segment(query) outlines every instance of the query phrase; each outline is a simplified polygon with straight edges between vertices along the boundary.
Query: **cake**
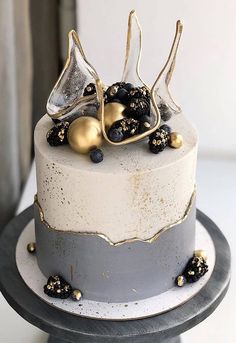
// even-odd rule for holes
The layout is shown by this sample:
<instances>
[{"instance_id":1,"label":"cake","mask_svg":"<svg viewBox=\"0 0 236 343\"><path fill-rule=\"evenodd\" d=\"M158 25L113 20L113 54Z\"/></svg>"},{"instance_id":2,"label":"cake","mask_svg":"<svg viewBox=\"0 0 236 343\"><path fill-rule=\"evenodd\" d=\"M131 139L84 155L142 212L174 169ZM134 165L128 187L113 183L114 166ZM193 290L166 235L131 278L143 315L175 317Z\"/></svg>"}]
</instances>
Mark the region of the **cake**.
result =
<instances>
[{"instance_id":1,"label":"cake","mask_svg":"<svg viewBox=\"0 0 236 343\"><path fill-rule=\"evenodd\" d=\"M95 70L86 59L77 35L73 30L69 35L69 53L66 65L48 100L46 113L38 123L35 129L35 151L37 182L37 194L35 198L35 227L37 259L40 270L49 279L44 291L51 296L66 298L72 293L89 300L104 302L124 302L141 300L163 293L177 285L181 286L186 282L197 281L207 270L205 252L195 252L195 224L196 220L195 193L195 177L198 139L196 131L173 100L168 90L183 25L177 21L175 38L166 64L152 87L147 87L140 77L138 69L141 45L141 30L135 12L131 11L129 18L125 66L122 80L110 86L104 86ZM66 285L54 294L54 286L61 283Z\"/></svg>"}]
</instances>

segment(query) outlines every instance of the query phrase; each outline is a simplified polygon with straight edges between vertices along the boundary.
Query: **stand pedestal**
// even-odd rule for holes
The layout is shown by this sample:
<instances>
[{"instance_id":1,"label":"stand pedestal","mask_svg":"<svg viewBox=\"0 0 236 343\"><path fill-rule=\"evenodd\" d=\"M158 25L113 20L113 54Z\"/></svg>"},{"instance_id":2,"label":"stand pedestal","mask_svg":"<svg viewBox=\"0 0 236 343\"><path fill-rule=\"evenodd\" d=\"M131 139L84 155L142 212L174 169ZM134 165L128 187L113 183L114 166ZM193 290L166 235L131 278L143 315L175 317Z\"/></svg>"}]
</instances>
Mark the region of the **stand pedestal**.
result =
<instances>
[{"instance_id":1,"label":"stand pedestal","mask_svg":"<svg viewBox=\"0 0 236 343\"><path fill-rule=\"evenodd\" d=\"M220 303L227 291L230 280L230 250L227 241L217 226L204 214L198 210L197 213L197 218L206 229L210 235L214 244L216 253L216 261L214 269L210 279L197 295L184 304L168 312L159 315L144 319L129 321L111 321L90 319L79 317L52 307L43 301L32 292L26 285L20 276L15 261L15 250L18 239L22 231L28 223L33 217L33 207L31 206L18 216L13 219L6 227L0 237L0 289L8 302L22 317L32 324L49 333L50 335L48 343L122 343L180 343L180 339L179 335L201 322L211 314Z\"/></svg>"}]
</instances>

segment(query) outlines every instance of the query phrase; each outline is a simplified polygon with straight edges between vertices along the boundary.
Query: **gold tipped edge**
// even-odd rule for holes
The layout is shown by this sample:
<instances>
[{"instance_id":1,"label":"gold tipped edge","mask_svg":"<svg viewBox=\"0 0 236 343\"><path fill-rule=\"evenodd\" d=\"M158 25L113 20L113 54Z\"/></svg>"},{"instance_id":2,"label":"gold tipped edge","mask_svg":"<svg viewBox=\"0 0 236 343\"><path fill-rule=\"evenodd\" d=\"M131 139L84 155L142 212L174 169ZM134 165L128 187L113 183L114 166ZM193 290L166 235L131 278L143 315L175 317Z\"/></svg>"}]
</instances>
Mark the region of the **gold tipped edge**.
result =
<instances>
[{"instance_id":1,"label":"gold tipped edge","mask_svg":"<svg viewBox=\"0 0 236 343\"><path fill-rule=\"evenodd\" d=\"M58 230L54 227L51 227L50 225L45 219L43 211L40 205L36 194L34 198L34 204L38 207L41 222L49 229L51 230L55 230L59 232L69 233L76 234L92 236L97 236L103 239L112 246L116 247L124 244L138 242L148 243L150 244L154 242L159 238L161 234L186 220L186 219L192 208L196 194L196 187L195 187L186 210L183 217L175 222L171 224L166 226L163 228L153 236L150 238L143 240L145 239L137 238L137 237L125 240L118 242L113 242L113 241L109 239L109 237L101 233L91 232L77 232L66 230Z\"/></svg>"}]
</instances>

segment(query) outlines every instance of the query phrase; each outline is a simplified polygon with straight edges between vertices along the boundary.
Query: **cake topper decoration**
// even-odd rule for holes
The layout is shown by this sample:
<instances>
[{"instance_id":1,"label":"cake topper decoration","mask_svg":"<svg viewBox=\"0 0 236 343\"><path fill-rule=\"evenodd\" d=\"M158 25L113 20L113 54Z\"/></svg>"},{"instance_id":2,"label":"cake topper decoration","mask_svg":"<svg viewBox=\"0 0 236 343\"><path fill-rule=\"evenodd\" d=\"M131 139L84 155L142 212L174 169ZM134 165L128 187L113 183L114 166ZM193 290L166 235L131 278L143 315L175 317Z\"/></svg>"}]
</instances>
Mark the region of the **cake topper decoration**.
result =
<instances>
[{"instance_id":1,"label":"cake topper decoration","mask_svg":"<svg viewBox=\"0 0 236 343\"><path fill-rule=\"evenodd\" d=\"M74 150L80 153L86 153L96 149L102 144L101 138L115 146L133 143L150 136L157 135L161 139L151 139L157 147L149 150L156 153L161 151L168 145L178 149L182 144L182 137L177 134L170 136L170 132L163 132L165 128L160 129L161 125L170 119L172 114L181 112L180 108L174 101L168 89L174 68L176 56L183 27L180 21L177 20L175 36L167 61L151 87L146 85L139 74L139 66L141 57L142 41L142 31L135 11L131 11L129 15L125 60L122 80L108 87L103 84L97 72L87 60L78 36L74 30L69 33L69 44L68 57L64 68L49 97L47 104L47 113L56 122L56 126L48 132L47 139L50 145L55 146L69 143ZM65 128L59 124L66 121Z\"/></svg>"}]
</instances>

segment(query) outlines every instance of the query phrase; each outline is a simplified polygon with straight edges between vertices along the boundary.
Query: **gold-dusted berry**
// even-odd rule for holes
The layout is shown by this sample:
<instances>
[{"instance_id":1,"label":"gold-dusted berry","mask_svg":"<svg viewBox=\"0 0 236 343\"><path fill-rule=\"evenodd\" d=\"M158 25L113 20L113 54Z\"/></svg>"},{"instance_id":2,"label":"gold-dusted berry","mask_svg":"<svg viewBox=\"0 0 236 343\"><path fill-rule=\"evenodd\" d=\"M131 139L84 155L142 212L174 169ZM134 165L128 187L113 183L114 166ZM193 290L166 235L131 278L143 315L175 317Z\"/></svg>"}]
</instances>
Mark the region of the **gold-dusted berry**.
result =
<instances>
[{"instance_id":1,"label":"gold-dusted berry","mask_svg":"<svg viewBox=\"0 0 236 343\"><path fill-rule=\"evenodd\" d=\"M73 300L78 301L82 298L82 294L80 290L73 290L72 295L71 295L73 299Z\"/></svg>"},{"instance_id":2,"label":"gold-dusted berry","mask_svg":"<svg viewBox=\"0 0 236 343\"><path fill-rule=\"evenodd\" d=\"M35 253L36 251L36 246L35 242L31 242L27 244L27 251L30 253Z\"/></svg>"},{"instance_id":3,"label":"gold-dusted berry","mask_svg":"<svg viewBox=\"0 0 236 343\"><path fill-rule=\"evenodd\" d=\"M176 132L171 132L170 134L169 145L170 147L175 148L177 149L181 147L183 143L183 139L182 135Z\"/></svg>"}]
</instances>

